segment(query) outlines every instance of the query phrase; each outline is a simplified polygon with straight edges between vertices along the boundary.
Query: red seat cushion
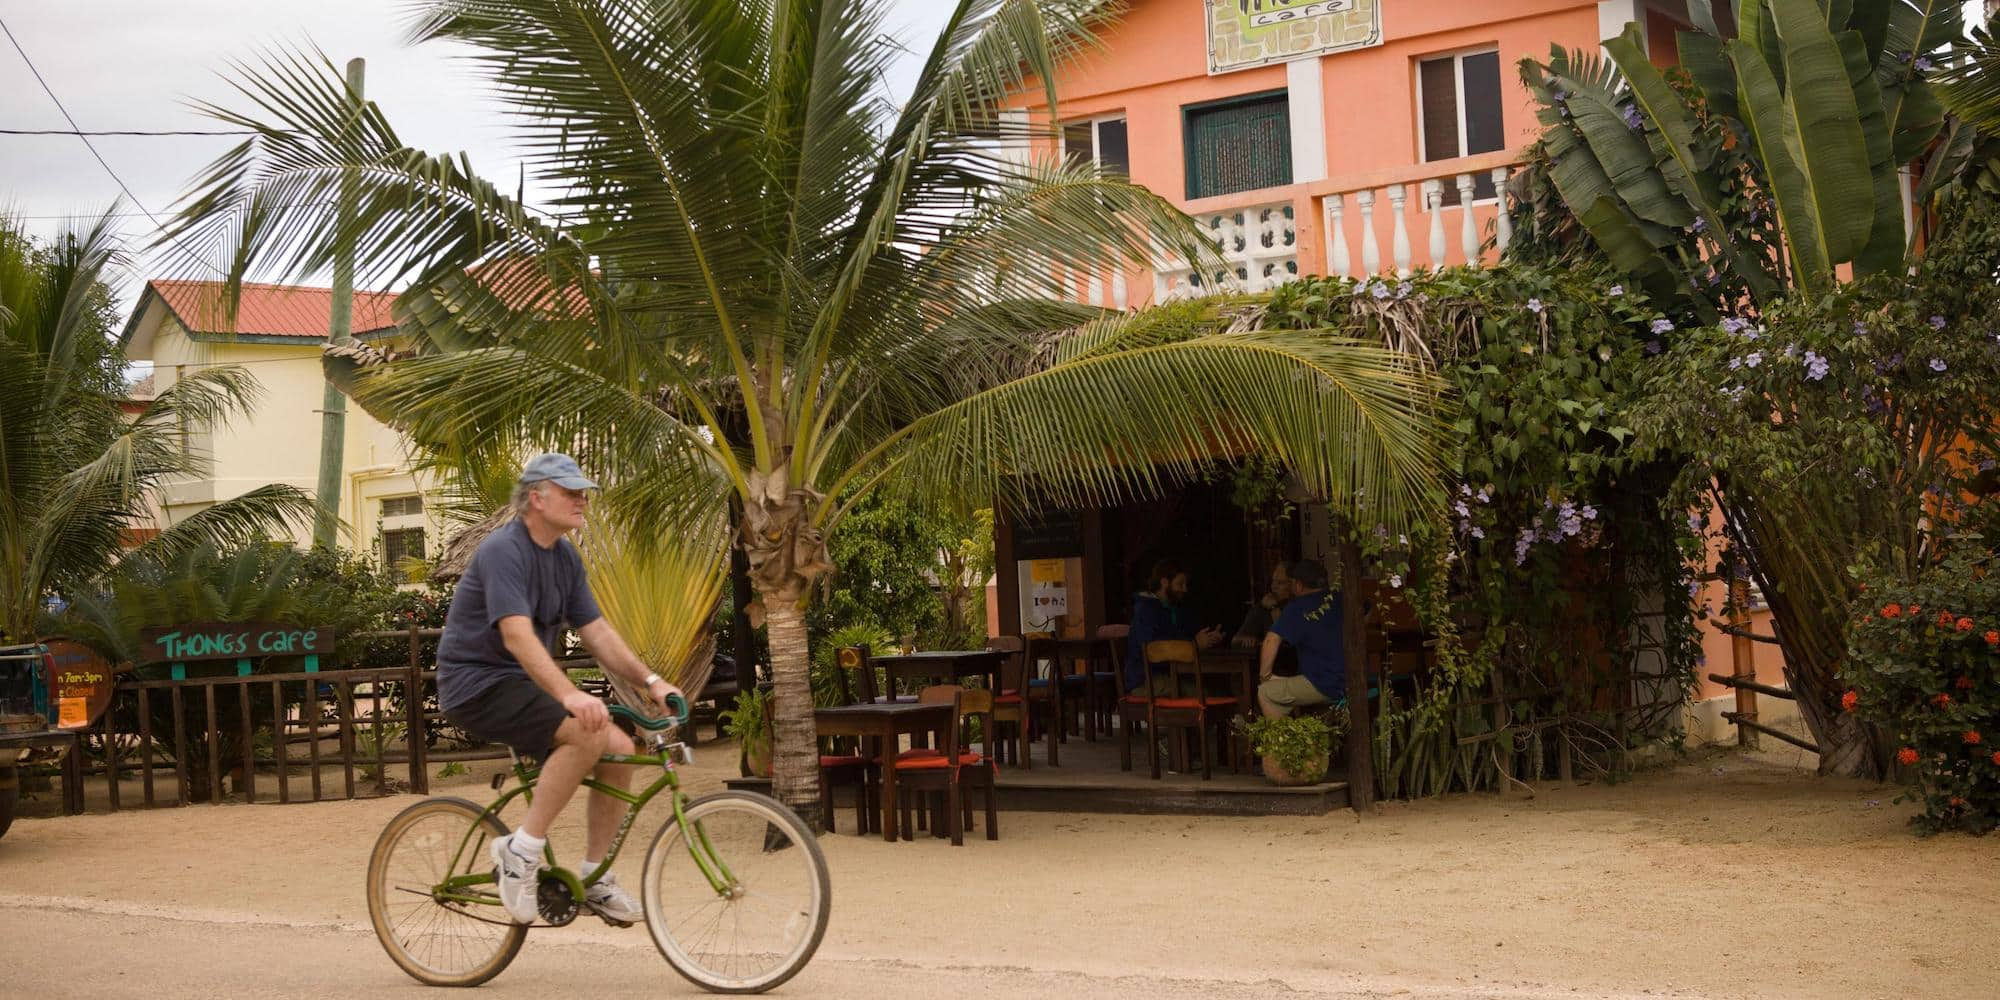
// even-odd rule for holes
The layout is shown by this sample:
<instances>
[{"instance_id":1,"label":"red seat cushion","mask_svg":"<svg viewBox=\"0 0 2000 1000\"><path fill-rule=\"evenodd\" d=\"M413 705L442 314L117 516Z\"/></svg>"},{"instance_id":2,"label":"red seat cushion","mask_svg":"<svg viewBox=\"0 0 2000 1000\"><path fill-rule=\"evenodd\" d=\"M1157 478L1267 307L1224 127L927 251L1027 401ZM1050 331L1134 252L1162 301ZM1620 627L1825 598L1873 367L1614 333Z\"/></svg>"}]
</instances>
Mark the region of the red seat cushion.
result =
<instances>
[{"instance_id":1,"label":"red seat cushion","mask_svg":"<svg viewBox=\"0 0 2000 1000\"><path fill-rule=\"evenodd\" d=\"M856 755L821 755L819 759L821 768L831 768L867 764L873 762L872 758Z\"/></svg>"},{"instance_id":2,"label":"red seat cushion","mask_svg":"<svg viewBox=\"0 0 2000 1000\"><path fill-rule=\"evenodd\" d=\"M1008 692L998 696L994 699L995 705L1018 705L1022 703L1023 699L1018 693Z\"/></svg>"},{"instance_id":3,"label":"red seat cushion","mask_svg":"<svg viewBox=\"0 0 2000 1000\"><path fill-rule=\"evenodd\" d=\"M1150 701L1156 708L1175 709L1196 709L1204 707L1215 708L1233 707L1238 701L1233 697L1210 697L1204 700L1192 697L1171 697L1151 699L1140 696L1127 696L1122 700L1128 704L1146 704Z\"/></svg>"},{"instance_id":4,"label":"red seat cushion","mask_svg":"<svg viewBox=\"0 0 2000 1000\"><path fill-rule=\"evenodd\" d=\"M940 751L909 751L898 757L894 765L899 769L941 769L949 766L949 761ZM960 753L958 761L959 766L974 766L982 763L986 760L980 752L965 751Z\"/></svg>"}]
</instances>

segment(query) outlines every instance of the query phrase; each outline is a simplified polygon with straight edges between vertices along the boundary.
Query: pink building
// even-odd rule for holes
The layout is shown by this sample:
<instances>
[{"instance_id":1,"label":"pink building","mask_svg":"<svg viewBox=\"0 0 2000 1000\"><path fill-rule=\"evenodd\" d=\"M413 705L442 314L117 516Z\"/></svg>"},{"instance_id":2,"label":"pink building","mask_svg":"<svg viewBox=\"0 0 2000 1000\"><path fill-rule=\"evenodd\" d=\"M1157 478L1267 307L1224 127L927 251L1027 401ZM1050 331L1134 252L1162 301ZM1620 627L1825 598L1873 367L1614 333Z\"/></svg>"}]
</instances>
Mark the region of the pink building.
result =
<instances>
[{"instance_id":1,"label":"pink building","mask_svg":"<svg viewBox=\"0 0 2000 1000\"><path fill-rule=\"evenodd\" d=\"M1635 22L1656 64L1676 60L1676 32L1689 26L1687 0L1130 0L1121 19L1101 31L1102 49L1086 54L1058 78L1060 140L1020 154L1087 158L1172 200L1214 235L1243 290L1262 290L1304 274L1368 275L1466 263L1505 245L1511 234L1496 209L1500 188L1541 127L1515 66L1522 57L1546 58L1552 45L1588 51ZM1159 260L1149 272L1068 276L1071 295L1080 301L1122 309L1206 291L1219 283L1172 260ZM1704 681L1689 729L1696 740L1731 737L1718 712L1734 704L1726 689ZM1018 630L1021 616L1012 603L1020 575L1003 551L989 621L995 629ZM1731 639L1709 629L1701 673L1730 673ZM1021 121L1050 121L1044 92L1030 86L1014 106ZM1774 646L1756 646L1760 680L1782 686L1782 660ZM1710 10L1723 33L1733 34L1732 3L1713 2ZM1764 721L1793 706L1764 698ZM1703 596L1719 611L1724 587L1718 582ZM1768 634L1768 614L1759 613L1752 627Z\"/></svg>"}]
</instances>

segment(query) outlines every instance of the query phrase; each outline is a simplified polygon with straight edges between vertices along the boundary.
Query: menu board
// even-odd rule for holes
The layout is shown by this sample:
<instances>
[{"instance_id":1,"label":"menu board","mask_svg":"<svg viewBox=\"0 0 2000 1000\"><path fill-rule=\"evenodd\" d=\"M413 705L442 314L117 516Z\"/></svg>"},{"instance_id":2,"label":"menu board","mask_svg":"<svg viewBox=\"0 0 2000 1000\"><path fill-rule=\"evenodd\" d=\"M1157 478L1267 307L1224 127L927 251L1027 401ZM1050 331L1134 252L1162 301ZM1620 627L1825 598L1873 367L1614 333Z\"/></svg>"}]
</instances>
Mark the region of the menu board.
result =
<instances>
[{"instance_id":1,"label":"menu board","mask_svg":"<svg viewBox=\"0 0 2000 1000\"><path fill-rule=\"evenodd\" d=\"M1045 509L1031 515L1022 515L1013 522L1014 557L1020 560L1057 559L1083 555L1082 513L1075 511Z\"/></svg>"},{"instance_id":2,"label":"menu board","mask_svg":"<svg viewBox=\"0 0 2000 1000\"><path fill-rule=\"evenodd\" d=\"M115 677L111 664L95 651L73 640L57 638L44 642L54 665L48 676L49 700L57 729L85 729L102 716L111 703Z\"/></svg>"}]
</instances>

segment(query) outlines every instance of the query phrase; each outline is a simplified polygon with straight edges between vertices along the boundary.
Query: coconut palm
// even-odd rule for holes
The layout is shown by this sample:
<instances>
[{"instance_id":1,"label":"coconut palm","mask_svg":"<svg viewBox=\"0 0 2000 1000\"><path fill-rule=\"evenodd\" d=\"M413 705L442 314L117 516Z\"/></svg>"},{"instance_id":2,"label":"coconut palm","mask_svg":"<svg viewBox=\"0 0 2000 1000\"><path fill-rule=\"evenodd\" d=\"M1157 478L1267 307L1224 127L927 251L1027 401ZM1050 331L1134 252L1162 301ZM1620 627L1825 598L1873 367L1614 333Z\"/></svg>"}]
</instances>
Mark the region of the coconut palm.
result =
<instances>
[{"instance_id":1,"label":"coconut palm","mask_svg":"<svg viewBox=\"0 0 2000 1000\"><path fill-rule=\"evenodd\" d=\"M188 196L174 234L233 262L237 280L258 268L310 275L350 247L363 282L408 281L396 313L416 355L358 367L351 351L327 365L362 405L424 443L459 448L570 447L608 482L603 508L638 536L734 527L769 635L776 701L776 793L800 811L815 809L817 769L803 612L847 503L878 488L921 502L1088 505L1145 493L1198 473L1215 457L1257 449L1280 458L1315 492L1392 518L1427 502L1443 435L1432 376L1401 355L1317 335L1210 324L1216 302L1121 317L1059 301L1067 281L1173 257L1218 267L1215 251L1172 205L1123 179L1020 154L1056 132L1001 109L1007 95L1050 86L1060 65L1092 45L1103 3L959 0L900 108L884 94L883 73L903 49L882 35L883 3L846 0L439 0L418 6L414 38L464 43L515 116L520 147L538 184L556 191L546 215L476 176L466 161L407 148L373 105L357 104L324 58L281 52L238 79L250 111L210 110L257 135L210 167Z\"/></svg>"},{"instance_id":2,"label":"coconut palm","mask_svg":"<svg viewBox=\"0 0 2000 1000\"><path fill-rule=\"evenodd\" d=\"M206 460L184 449L183 427L222 420L248 409L257 388L254 379L240 368L216 368L183 378L162 392L129 422L120 412L121 368L106 329L110 295L103 276L119 257L107 215L85 231L64 234L47 247L35 247L17 221L0 217L0 637L31 638L48 596L88 584L117 562L163 486L173 477L206 474ZM311 516L311 499L294 488L274 485L225 501L168 528L146 543L147 548L166 556L203 544L232 545L262 534L282 532L292 519Z\"/></svg>"}]
</instances>

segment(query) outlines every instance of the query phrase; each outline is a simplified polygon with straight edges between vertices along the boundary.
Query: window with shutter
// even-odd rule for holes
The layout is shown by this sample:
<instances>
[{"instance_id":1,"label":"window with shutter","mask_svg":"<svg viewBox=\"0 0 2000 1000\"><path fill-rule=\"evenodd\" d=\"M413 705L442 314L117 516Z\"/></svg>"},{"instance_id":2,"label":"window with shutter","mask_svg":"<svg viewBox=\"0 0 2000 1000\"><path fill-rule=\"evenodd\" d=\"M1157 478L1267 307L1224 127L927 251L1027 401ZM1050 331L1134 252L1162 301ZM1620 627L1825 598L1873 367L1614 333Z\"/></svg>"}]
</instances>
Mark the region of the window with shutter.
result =
<instances>
[{"instance_id":1,"label":"window with shutter","mask_svg":"<svg viewBox=\"0 0 2000 1000\"><path fill-rule=\"evenodd\" d=\"M381 535L385 570L392 573L396 572L400 563L406 558L425 559L424 539L425 531L421 528L384 530Z\"/></svg>"},{"instance_id":2,"label":"window with shutter","mask_svg":"<svg viewBox=\"0 0 2000 1000\"><path fill-rule=\"evenodd\" d=\"M1461 53L1420 60L1417 69L1419 134L1425 162L1449 159L1502 149L1505 145L1498 51L1484 51ZM1492 199L1496 192L1490 175L1482 174L1475 179L1474 199ZM1455 185L1448 181L1444 187L1444 205L1457 205L1459 198Z\"/></svg>"},{"instance_id":3,"label":"window with shutter","mask_svg":"<svg viewBox=\"0 0 2000 1000\"><path fill-rule=\"evenodd\" d=\"M1292 181L1288 100L1283 91L1183 108L1188 199L1194 199L1287 185Z\"/></svg>"}]
</instances>

